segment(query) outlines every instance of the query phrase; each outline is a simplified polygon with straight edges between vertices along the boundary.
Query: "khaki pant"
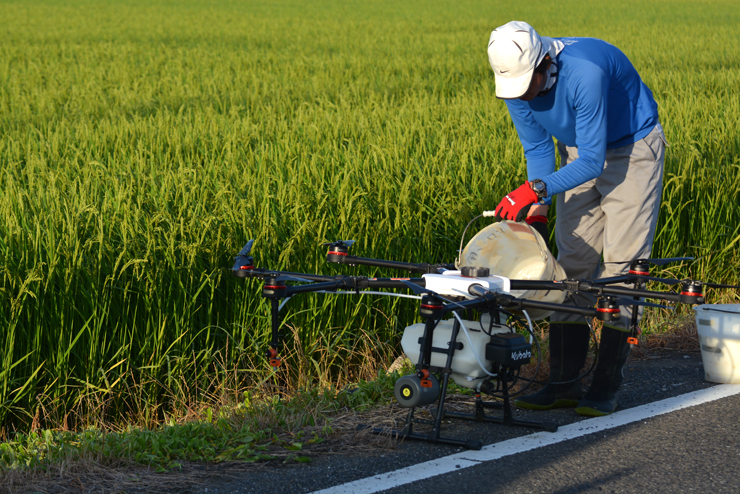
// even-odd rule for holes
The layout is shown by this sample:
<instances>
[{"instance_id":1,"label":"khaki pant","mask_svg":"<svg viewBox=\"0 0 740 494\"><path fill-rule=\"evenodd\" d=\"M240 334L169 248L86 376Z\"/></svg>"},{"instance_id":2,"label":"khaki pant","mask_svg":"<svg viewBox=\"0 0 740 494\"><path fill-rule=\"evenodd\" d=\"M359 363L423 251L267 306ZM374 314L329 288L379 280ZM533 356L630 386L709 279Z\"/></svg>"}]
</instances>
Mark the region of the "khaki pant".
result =
<instances>
[{"instance_id":1,"label":"khaki pant","mask_svg":"<svg viewBox=\"0 0 740 494\"><path fill-rule=\"evenodd\" d=\"M661 125L657 125L648 136L636 143L607 151L603 173L599 177L558 195L555 236L559 254L557 259L570 279L592 279L626 274L629 269L629 262L618 264L601 264L602 253L605 263L650 257L661 199L664 156L666 141ZM577 148L558 143L562 167L578 158ZM632 308L621 306L621 320L608 324L616 329L629 330ZM594 307L595 297L583 294L573 294L565 299L581 306ZM582 316L554 312L550 321L584 322Z\"/></svg>"}]
</instances>

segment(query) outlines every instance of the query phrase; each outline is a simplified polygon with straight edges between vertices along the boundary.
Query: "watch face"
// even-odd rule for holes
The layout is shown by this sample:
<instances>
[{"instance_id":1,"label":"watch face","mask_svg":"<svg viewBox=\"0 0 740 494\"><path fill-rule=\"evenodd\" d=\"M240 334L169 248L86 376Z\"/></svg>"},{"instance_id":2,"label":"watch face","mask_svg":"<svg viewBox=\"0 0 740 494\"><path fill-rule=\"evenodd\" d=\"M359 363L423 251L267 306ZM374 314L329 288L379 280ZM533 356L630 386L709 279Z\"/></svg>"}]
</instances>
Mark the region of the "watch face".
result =
<instances>
[{"instance_id":1,"label":"watch face","mask_svg":"<svg viewBox=\"0 0 740 494\"><path fill-rule=\"evenodd\" d=\"M531 183L532 184L532 188L540 199L542 199L546 194L546 187L545 183L540 180L536 180Z\"/></svg>"}]
</instances>

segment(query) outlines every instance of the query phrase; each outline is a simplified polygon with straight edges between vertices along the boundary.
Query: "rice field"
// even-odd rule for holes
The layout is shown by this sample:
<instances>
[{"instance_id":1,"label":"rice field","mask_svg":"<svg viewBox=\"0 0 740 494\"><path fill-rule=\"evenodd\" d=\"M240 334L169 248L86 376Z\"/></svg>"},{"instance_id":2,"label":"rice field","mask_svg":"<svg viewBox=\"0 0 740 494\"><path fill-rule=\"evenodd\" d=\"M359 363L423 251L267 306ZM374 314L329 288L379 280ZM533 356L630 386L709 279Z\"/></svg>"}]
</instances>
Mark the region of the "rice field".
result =
<instances>
[{"instance_id":1,"label":"rice field","mask_svg":"<svg viewBox=\"0 0 740 494\"><path fill-rule=\"evenodd\" d=\"M148 425L197 403L227 399L226 393L261 383L269 377L263 353L269 338L269 313L257 283L231 278L232 257L252 237L257 266L308 272L347 273L325 263L323 241L354 238L356 255L420 262L452 261L465 224L526 178L523 154L504 104L494 98L494 84L485 49L491 29L513 19L527 20L545 36L596 36L617 45L629 56L656 98L668 140L662 209L654 256L696 255L697 262L668 268L664 273L726 283L740 283L740 133L740 37L740 11L734 1L618 1L602 4L573 0L543 5L509 1L207 1L28 1L0 1L0 329L0 427L6 430L135 422ZM282 382L297 387L319 382L340 384L371 376L398 353L399 332L414 316L414 303L396 300L312 295L291 301L285 313L287 369L281 371ZM355 273L387 274L358 268Z\"/></svg>"}]
</instances>

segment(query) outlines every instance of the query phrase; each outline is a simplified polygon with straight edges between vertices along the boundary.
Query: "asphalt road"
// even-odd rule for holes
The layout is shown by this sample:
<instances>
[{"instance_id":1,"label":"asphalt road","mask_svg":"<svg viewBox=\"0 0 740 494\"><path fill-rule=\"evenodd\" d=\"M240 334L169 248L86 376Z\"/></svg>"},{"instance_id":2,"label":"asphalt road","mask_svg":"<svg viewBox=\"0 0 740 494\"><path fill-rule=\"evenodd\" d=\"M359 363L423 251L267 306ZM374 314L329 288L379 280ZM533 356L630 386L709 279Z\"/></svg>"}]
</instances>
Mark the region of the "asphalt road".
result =
<instances>
[{"instance_id":1,"label":"asphalt road","mask_svg":"<svg viewBox=\"0 0 740 494\"><path fill-rule=\"evenodd\" d=\"M740 492L740 394L653 418L480 464L391 489L383 492L434 493L464 492L468 494L505 492L509 493L654 492ZM320 458L309 464L288 466L268 465L258 470L238 473L223 472L206 485L196 487L190 492L229 493L306 493L389 472L408 466L461 452L460 448L407 440L394 450L358 455L341 455L341 445L337 445L337 454ZM703 379L700 355L671 353L655 359L628 361L619 409L627 409L712 386ZM445 436L473 437L489 444L532 434L532 429L454 420L445 425ZM533 420L550 420L562 425L587 420L569 409L546 412L516 411L518 416Z\"/></svg>"},{"instance_id":2,"label":"asphalt road","mask_svg":"<svg viewBox=\"0 0 740 494\"><path fill-rule=\"evenodd\" d=\"M731 397L595 434L481 464L477 466L384 491L388 493L412 493L463 492L467 494L488 493L587 493L594 492L617 493L670 493L687 492L740 493L740 395Z\"/></svg>"}]
</instances>

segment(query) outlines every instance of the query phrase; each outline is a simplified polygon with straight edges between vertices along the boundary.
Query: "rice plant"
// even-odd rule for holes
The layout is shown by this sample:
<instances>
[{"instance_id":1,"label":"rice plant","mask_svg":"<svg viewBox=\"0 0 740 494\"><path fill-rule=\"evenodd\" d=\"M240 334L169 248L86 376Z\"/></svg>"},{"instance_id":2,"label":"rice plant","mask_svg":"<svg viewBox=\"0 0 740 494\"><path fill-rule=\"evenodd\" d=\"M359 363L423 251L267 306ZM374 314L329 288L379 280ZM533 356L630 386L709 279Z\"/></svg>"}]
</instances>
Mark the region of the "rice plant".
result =
<instances>
[{"instance_id":1,"label":"rice plant","mask_svg":"<svg viewBox=\"0 0 740 494\"><path fill-rule=\"evenodd\" d=\"M695 255L699 261L675 267L671 274L721 282L740 282L737 248L740 237L740 137L738 10L732 2L614 2L596 7L580 0L543 6L508 2L453 1L243 2L40 1L0 2L0 283L0 327L6 328L0 344L0 425L7 429L112 421L154 424L182 403L212 399L227 376L236 375L242 387L269 377L262 354L269 337L268 311L255 283L230 278L231 257L252 237L258 266L312 272L342 272L324 262L323 240L356 239L355 252L363 256L432 262L453 260L464 224L525 179L523 154L504 104L497 100L484 49L491 29L512 19L527 20L546 36L597 36L623 48L654 92L669 142L663 202L654 256ZM282 384L366 379L397 350L398 331L414 318L414 304L396 300L311 295L292 300L286 308L288 369L281 376ZM390 273L357 269L369 275Z\"/></svg>"}]
</instances>

